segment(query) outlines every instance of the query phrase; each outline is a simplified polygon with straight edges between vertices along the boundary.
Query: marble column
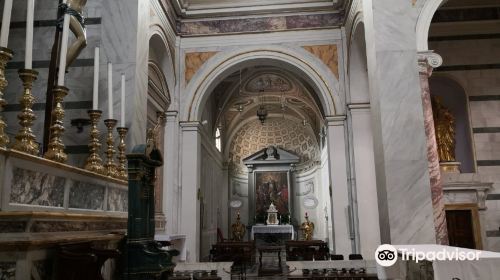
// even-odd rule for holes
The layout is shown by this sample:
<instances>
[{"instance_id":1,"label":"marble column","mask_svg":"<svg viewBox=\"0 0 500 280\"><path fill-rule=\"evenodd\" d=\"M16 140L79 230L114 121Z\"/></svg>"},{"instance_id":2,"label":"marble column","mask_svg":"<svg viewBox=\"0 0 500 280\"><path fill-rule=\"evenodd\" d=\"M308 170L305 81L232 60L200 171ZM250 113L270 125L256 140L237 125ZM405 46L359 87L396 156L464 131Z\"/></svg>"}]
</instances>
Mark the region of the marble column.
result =
<instances>
[{"instance_id":1,"label":"marble column","mask_svg":"<svg viewBox=\"0 0 500 280\"><path fill-rule=\"evenodd\" d=\"M186 262L196 262L200 261L200 236L201 231L200 226L200 202L198 197L198 193L200 188L201 154L201 134L200 136L201 124L198 122L181 122L181 142L180 146L181 168L181 208L180 233L186 235L186 247L187 251Z\"/></svg>"},{"instance_id":2,"label":"marble column","mask_svg":"<svg viewBox=\"0 0 500 280\"><path fill-rule=\"evenodd\" d=\"M353 253L352 240L350 236L349 208L350 204L349 199L348 183L347 166L348 168L347 159L346 132L345 127L346 116L332 116L326 118L328 153L330 173L330 179L332 214L331 214L333 225L333 239L335 246L333 250L336 254L340 254L347 255Z\"/></svg>"},{"instance_id":3,"label":"marble column","mask_svg":"<svg viewBox=\"0 0 500 280\"><path fill-rule=\"evenodd\" d=\"M433 68L439 67L442 63L442 58L437 54L429 51L427 52L420 52L418 55L418 61L424 118L425 131L427 138L427 148L428 166L430 178L430 184L432 199L434 221L434 225L436 233L436 242L439 244L448 245L448 238L444 200L443 195L443 191L437 146L430 93L428 78L431 76Z\"/></svg>"},{"instance_id":4,"label":"marble column","mask_svg":"<svg viewBox=\"0 0 500 280\"><path fill-rule=\"evenodd\" d=\"M415 27L420 11L420 5L412 5L410 1L388 0L363 0L362 5L364 22L373 134L379 215L382 242L396 244L415 244L436 243L436 238L433 219L433 210L428 167L427 150L419 76L417 62Z\"/></svg>"},{"instance_id":5,"label":"marble column","mask_svg":"<svg viewBox=\"0 0 500 280\"><path fill-rule=\"evenodd\" d=\"M180 199L179 182L179 145L179 133L178 112L174 111L167 111L166 116L164 150L164 177L163 208L166 219L166 233L171 234L179 233L179 211L180 207L179 203Z\"/></svg>"},{"instance_id":6,"label":"marble column","mask_svg":"<svg viewBox=\"0 0 500 280\"><path fill-rule=\"evenodd\" d=\"M380 235L379 214L378 207L374 152L370 105L368 102L361 104L352 104L348 105L351 118L352 136L352 142L354 158L354 169L356 188L356 198L358 225L359 229L361 254L369 259L373 258L373 253L381 243Z\"/></svg>"}]
</instances>

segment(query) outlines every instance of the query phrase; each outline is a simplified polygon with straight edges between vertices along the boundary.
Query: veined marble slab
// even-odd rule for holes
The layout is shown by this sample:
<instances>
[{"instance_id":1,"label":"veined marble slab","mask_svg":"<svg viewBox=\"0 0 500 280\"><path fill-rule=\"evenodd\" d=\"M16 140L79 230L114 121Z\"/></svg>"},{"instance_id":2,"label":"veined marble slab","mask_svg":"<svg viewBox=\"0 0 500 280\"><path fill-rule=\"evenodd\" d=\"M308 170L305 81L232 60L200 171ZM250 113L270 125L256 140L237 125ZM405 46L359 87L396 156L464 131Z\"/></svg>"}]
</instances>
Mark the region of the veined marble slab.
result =
<instances>
[{"instance_id":1,"label":"veined marble slab","mask_svg":"<svg viewBox=\"0 0 500 280\"><path fill-rule=\"evenodd\" d=\"M78 208L96 210L104 210L104 205L105 187L101 185L75 181L72 185L70 189L69 198L69 208Z\"/></svg>"},{"instance_id":2,"label":"veined marble slab","mask_svg":"<svg viewBox=\"0 0 500 280\"><path fill-rule=\"evenodd\" d=\"M64 164L57 163L38 157L29 155L15 151L6 150L0 150L0 172L0 178L1 210L6 211L57 211L63 209L78 210L76 211L86 210L106 212L110 211L123 213L127 211L128 203L128 191L126 182L100 175L78 168ZM6 226L0 223L0 230Z\"/></svg>"},{"instance_id":3,"label":"veined marble slab","mask_svg":"<svg viewBox=\"0 0 500 280\"><path fill-rule=\"evenodd\" d=\"M63 206L64 198L64 186L67 179L43 172L34 171L23 169L17 167L13 169L13 176L11 182L12 187L10 197L10 202L24 204L48 206L61 207Z\"/></svg>"}]
</instances>

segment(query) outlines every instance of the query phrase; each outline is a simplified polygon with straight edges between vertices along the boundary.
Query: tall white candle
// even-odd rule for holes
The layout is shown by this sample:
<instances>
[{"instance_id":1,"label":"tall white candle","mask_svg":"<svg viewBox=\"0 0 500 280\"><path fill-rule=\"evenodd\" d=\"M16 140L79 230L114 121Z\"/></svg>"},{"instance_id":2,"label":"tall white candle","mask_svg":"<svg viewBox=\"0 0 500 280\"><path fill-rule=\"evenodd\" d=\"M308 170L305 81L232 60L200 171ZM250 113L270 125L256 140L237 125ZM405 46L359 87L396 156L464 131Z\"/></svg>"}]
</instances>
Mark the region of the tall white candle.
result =
<instances>
[{"instance_id":1,"label":"tall white candle","mask_svg":"<svg viewBox=\"0 0 500 280\"><path fill-rule=\"evenodd\" d=\"M11 15L13 0L5 0L2 19L2 24L0 34L0 46L3 47L7 48L8 42L9 31L10 27Z\"/></svg>"},{"instance_id":2,"label":"tall white candle","mask_svg":"<svg viewBox=\"0 0 500 280\"><path fill-rule=\"evenodd\" d=\"M108 63L108 119L113 119L113 99L112 94L113 96L113 91L112 84L113 86L112 77L112 65L109 61Z\"/></svg>"},{"instance_id":3,"label":"tall white candle","mask_svg":"<svg viewBox=\"0 0 500 280\"><path fill-rule=\"evenodd\" d=\"M125 76L123 73L121 76L121 114L121 121L120 123L121 127L125 127Z\"/></svg>"},{"instance_id":4,"label":"tall white candle","mask_svg":"<svg viewBox=\"0 0 500 280\"><path fill-rule=\"evenodd\" d=\"M94 62L94 71L93 90L93 110L98 110L98 93L99 73L99 47L96 47L95 49Z\"/></svg>"},{"instance_id":5,"label":"tall white candle","mask_svg":"<svg viewBox=\"0 0 500 280\"><path fill-rule=\"evenodd\" d=\"M25 62L25 69L32 69L32 63L33 43L33 39L34 17L34 4L35 6L34 0L27 0L27 7L26 28L26 41Z\"/></svg>"},{"instance_id":6,"label":"tall white candle","mask_svg":"<svg viewBox=\"0 0 500 280\"><path fill-rule=\"evenodd\" d=\"M69 26L70 20L70 15L65 13L64 17L62 34L61 41L60 55L59 62L58 80L57 85L62 86L64 85L64 81L66 68L66 64L68 47ZM63 4L67 2L67 0L63 0Z\"/></svg>"}]
</instances>

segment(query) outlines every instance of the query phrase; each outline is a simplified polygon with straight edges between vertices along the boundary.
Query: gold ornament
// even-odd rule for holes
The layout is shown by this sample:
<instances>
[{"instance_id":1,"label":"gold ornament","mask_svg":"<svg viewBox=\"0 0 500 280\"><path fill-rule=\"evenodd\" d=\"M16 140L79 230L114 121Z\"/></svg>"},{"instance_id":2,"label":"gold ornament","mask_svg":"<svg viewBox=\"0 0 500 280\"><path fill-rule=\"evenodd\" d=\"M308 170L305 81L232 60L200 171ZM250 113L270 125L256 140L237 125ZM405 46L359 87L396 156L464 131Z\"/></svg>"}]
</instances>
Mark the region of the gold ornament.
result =
<instances>
[{"instance_id":1,"label":"gold ornament","mask_svg":"<svg viewBox=\"0 0 500 280\"><path fill-rule=\"evenodd\" d=\"M39 151L39 145L36 141L36 138L31 129L34 121L36 117L32 109L35 99L32 93L32 88L33 82L37 79L38 73L37 71L30 69L20 69L18 72L23 84L23 93L20 99L20 102L22 109L18 116L19 122L21 127L15 137L16 140L12 148L13 149L33 155L37 155Z\"/></svg>"},{"instance_id":2,"label":"gold ornament","mask_svg":"<svg viewBox=\"0 0 500 280\"><path fill-rule=\"evenodd\" d=\"M67 155L64 151L65 146L62 141L62 136L65 130L63 121L65 113L62 104L64 97L69 93L69 89L63 86L55 86L53 90L55 98L55 106L52 112L54 122L50 128L51 132L51 137L50 141L48 145L48 149L44 156L47 159L52 160L58 162L65 163L67 159Z\"/></svg>"},{"instance_id":3,"label":"gold ornament","mask_svg":"<svg viewBox=\"0 0 500 280\"><path fill-rule=\"evenodd\" d=\"M3 99L4 93L4 89L8 86L8 82L5 77L5 68L8 61L12 59L13 55L13 51L7 48L0 47L0 148L6 148L9 142L9 139L5 132L5 130L7 125L3 119L3 109L6 104L4 97Z\"/></svg>"},{"instance_id":4,"label":"gold ornament","mask_svg":"<svg viewBox=\"0 0 500 280\"><path fill-rule=\"evenodd\" d=\"M117 158L119 162L118 166L117 167L117 175L119 179L126 180L128 179L128 173L126 167L126 147L125 138L128 131L128 128L124 127L117 127L117 129L119 136L118 154Z\"/></svg>"},{"instance_id":5,"label":"gold ornament","mask_svg":"<svg viewBox=\"0 0 500 280\"><path fill-rule=\"evenodd\" d=\"M246 232L246 230L245 225L240 222L240 213L238 210L237 215L237 220L235 224L232 224L231 229L232 227L232 237L233 241L242 241Z\"/></svg>"},{"instance_id":6,"label":"gold ornament","mask_svg":"<svg viewBox=\"0 0 500 280\"><path fill-rule=\"evenodd\" d=\"M456 162L455 153L455 118L449 109L442 105L442 101L441 97L436 96L432 96L432 102L434 122L435 129L436 135L436 140L438 148L438 154L440 162Z\"/></svg>"},{"instance_id":7,"label":"gold ornament","mask_svg":"<svg viewBox=\"0 0 500 280\"><path fill-rule=\"evenodd\" d=\"M303 232L305 241L306 240L312 240L314 229L314 223L309 221L309 218L306 212L305 216L306 222L303 222L301 225L301 229Z\"/></svg>"},{"instance_id":8,"label":"gold ornament","mask_svg":"<svg viewBox=\"0 0 500 280\"><path fill-rule=\"evenodd\" d=\"M104 166L106 171L106 175L110 177L117 178L117 169L116 165L114 161L114 155L116 152L114 146L113 128L117 125L117 120L113 119L105 119L104 122L107 128L107 148L106 153L107 157L106 162Z\"/></svg>"},{"instance_id":9,"label":"gold ornament","mask_svg":"<svg viewBox=\"0 0 500 280\"><path fill-rule=\"evenodd\" d=\"M86 161L85 169L96 173L106 175L106 171L102 163L102 160L99 154L100 152L101 144L99 140L99 131L97 127L98 122L103 112L99 110L88 110L88 114L90 118L91 125L90 136L90 141L89 145L90 153Z\"/></svg>"}]
</instances>

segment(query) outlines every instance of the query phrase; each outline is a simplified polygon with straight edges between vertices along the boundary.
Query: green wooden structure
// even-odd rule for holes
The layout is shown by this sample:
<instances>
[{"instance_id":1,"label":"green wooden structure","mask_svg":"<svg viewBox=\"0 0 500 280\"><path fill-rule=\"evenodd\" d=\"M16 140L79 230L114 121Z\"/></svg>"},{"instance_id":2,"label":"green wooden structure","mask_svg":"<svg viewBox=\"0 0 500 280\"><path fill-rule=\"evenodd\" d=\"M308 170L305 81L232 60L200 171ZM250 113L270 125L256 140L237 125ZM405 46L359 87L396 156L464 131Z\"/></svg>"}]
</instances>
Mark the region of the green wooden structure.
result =
<instances>
[{"instance_id":1,"label":"green wooden structure","mask_svg":"<svg viewBox=\"0 0 500 280\"><path fill-rule=\"evenodd\" d=\"M173 251L166 251L161 249L162 244L154 240L155 228L154 201L154 194L155 172L156 168L162 166L163 160L160 152L152 142L148 141L148 145L138 145L133 149L131 154L127 155L128 163L129 188L128 199L128 231L123 250L122 269L122 279L127 280L136 280L167 279L172 273L174 266L172 262L172 256L179 252Z\"/></svg>"}]
</instances>

